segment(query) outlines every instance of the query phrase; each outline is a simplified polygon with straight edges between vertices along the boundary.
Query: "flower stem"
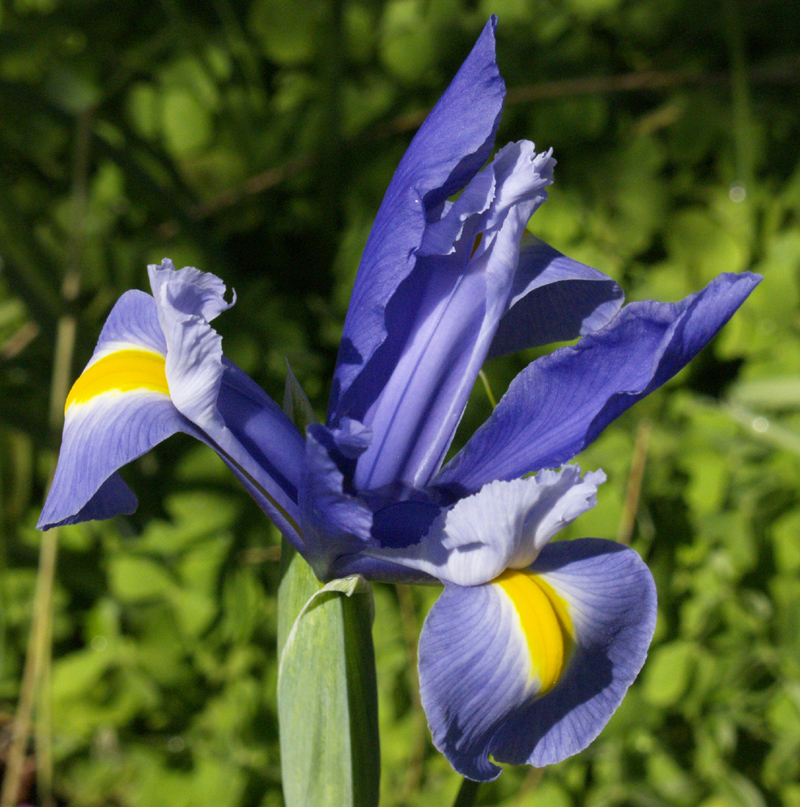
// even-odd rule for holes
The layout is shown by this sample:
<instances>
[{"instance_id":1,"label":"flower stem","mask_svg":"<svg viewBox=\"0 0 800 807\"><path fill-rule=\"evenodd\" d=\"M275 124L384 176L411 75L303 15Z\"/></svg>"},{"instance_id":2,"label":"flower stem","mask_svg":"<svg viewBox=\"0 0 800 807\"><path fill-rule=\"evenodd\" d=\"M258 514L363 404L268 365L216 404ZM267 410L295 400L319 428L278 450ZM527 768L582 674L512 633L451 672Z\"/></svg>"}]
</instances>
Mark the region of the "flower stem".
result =
<instances>
[{"instance_id":1,"label":"flower stem","mask_svg":"<svg viewBox=\"0 0 800 807\"><path fill-rule=\"evenodd\" d=\"M644 477L645 466L653 427L652 420L644 419L639 422L636 434L628 480L624 505L616 540L620 543L630 545L635 526Z\"/></svg>"},{"instance_id":2,"label":"flower stem","mask_svg":"<svg viewBox=\"0 0 800 807\"><path fill-rule=\"evenodd\" d=\"M464 778L461 785L454 803L452 807L473 807L476 799L480 783Z\"/></svg>"},{"instance_id":3,"label":"flower stem","mask_svg":"<svg viewBox=\"0 0 800 807\"><path fill-rule=\"evenodd\" d=\"M32 713L39 685L43 660L47 657L46 644L50 639L52 598L57 554L57 539L58 529L53 529L43 534L40 551L40 557L33 608L33 615L16 713L12 727L12 737L6 759L6 768L0 795L0 804L4 807L12 807L17 804L32 719Z\"/></svg>"},{"instance_id":4,"label":"flower stem","mask_svg":"<svg viewBox=\"0 0 800 807\"><path fill-rule=\"evenodd\" d=\"M17 707L12 726L12 738L6 757L6 768L0 792L0 807L13 807L18 800L34 710L38 704L37 748L39 802L43 805L54 805L52 790L53 775L52 736L49 705L52 655L52 615L59 529L51 529L42 535L36 585L32 607L32 619ZM62 282L61 295L66 307L57 324L54 361L50 393L49 426L54 435L59 433L63 424L64 406L71 378L77 331L77 320L71 310L80 290L84 226L87 192L89 149L91 138L92 109L86 109L77 117L75 162L73 168L73 229L68 264Z\"/></svg>"}]
</instances>

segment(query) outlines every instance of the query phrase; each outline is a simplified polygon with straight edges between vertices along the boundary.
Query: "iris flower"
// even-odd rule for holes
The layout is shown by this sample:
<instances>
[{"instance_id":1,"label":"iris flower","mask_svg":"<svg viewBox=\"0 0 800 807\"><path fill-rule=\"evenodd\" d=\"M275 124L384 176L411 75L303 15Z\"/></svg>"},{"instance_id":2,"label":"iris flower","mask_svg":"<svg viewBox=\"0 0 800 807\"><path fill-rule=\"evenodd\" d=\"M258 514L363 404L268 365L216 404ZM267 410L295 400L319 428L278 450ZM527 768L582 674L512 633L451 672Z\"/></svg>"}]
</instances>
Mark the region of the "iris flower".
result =
<instances>
[{"instance_id":1,"label":"iris flower","mask_svg":"<svg viewBox=\"0 0 800 807\"><path fill-rule=\"evenodd\" d=\"M137 502L117 470L178 430L195 436L217 452L322 580L358 573L372 580L441 583L444 589L425 620L418 649L421 696L435 743L459 773L476 780L491 780L501 772L493 760L545 766L582 750L601 732L643 664L656 621L656 595L652 576L635 551L606 540L548 541L594 503L603 472L583 473L569 462L621 413L677 373L721 328L760 280L751 274L722 275L699 292L677 303L637 302L622 307L623 295L616 282L535 239L524 241L525 226L546 198L556 161L527 141L508 144L491 157L505 90L495 60L493 18L454 79L413 140L387 190L361 260L344 329L326 421L300 432L269 397L222 354L221 339L209 323L229 306L222 280L189 267L176 271L168 260L148 270L153 295L131 290L120 298L105 324L93 357L69 394L59 466L39 524L41 528L133 512ZM478 374L487 358L574 338L579 341L534 361L517 376L486 422L447 464L442 465Z\"/></svg>"}]
</instances>

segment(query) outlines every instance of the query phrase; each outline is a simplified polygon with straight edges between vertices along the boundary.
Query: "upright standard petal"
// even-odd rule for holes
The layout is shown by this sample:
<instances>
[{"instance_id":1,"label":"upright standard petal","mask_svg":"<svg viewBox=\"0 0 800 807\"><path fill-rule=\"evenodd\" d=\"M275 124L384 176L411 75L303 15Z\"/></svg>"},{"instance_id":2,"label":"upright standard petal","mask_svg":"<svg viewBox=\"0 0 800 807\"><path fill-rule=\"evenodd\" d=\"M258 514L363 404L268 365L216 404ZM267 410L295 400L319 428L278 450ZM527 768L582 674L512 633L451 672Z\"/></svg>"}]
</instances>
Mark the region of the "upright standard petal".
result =
<instances>
[{"instance_id":1,"label":"upright standard petal","mask_svg":"<svg viewBox=\"0 0 800 807\"><path fill-rule=\"evenodd\" d=\"M329 406L329 420L336 426L341 400L356 377L386 337L385 308L400 284L412 270L427 222L439 217L445 199L465 185L490 156L501 112L505 87L496 65L494 35L497 19L492 17L463 65L412 141L390 183L367 242L354 287L344 328Z\"/></svg>"},{"instance_id":2,"label":"upright standard petal","mask_svg":"<svg viewBox=\"0 0 800 807\"><path fill-rule=\"evenodd\" d=\"M386 309L387 338L355 381L341 409L363 422L373 431L373 442L358 463L353 482L359 490L370 490L399 481L418 488L424 487L439 468L449 446L502 315L507 309L517 267L519 240L530 217L546 198L546 188L552 181L554 161L550 152L537 153L533 142L523 141L507 145L473 180L440 220L429 225L418 253L417 265L392 299Z\"/></svg>"},{"instance_id":3,"label":"upright standard petal","mask_svg":"<svg viewBox=\"0 0 800 807\"><path fill-rule=\"evenodd\" d=\"M587 539L547 545L529 570L508 572L486 585L467 588L448 584L424 622L419 651L420 691L435 744L458 772L480 782L496 778L501 769L489 761L490 754L499 762L527 763L539 766L555 763L585 748L605 726L644 662L655 624L656 596L651 574L636 553L613 542Z\"/></svg>"},{"instance_id":4,"label":"upright standard petal","mask_svg":"<svg viewBox=\"0 0 800 807\"><path fill-rule=\"evenodd\" d=\"M523 241L508 308L501 319L488 354L489 358L559 341L568 341L600 330L616 315L624 300L624 293L615 281L593 268L567 257L537 238L531 237Z\"/></svg>"},{"instance_id":5,"label":"upright standard petal","mask_svg":"<svg viewBox=\"0 0 800 807\"><path fill-rule=\"evenodd\" d=\"M577 345L559 350L530 364L514 381L486 423L476 433L436 479L436 484L463 496L496 479L512 479L542 468L556 467L574 457L627 408L659 387L687 364L718 332L761 280L756 274L720 275L703 290L677 303L638 302L627 305L603 330L583 338Z\"/></svg>"},{"instance_id":6,"label":"upright standard petal","mask_svg":"<svg viewBox=\"0 0 800 807\"><path fill-rule=\"evenodd\" d=\"M584 478L576 465L557 471L544 471L531 478L495 482L487 485L478 492L457 502L434 522L420 543L402 548L365 549L364 554L424 572L444 582L465 586L476 586L490 581L507 569L525 568L533 563L544 545L580 515L595 506L597 487L606 480L603 472L587 473Z\"/></svg>"}]
</instances>

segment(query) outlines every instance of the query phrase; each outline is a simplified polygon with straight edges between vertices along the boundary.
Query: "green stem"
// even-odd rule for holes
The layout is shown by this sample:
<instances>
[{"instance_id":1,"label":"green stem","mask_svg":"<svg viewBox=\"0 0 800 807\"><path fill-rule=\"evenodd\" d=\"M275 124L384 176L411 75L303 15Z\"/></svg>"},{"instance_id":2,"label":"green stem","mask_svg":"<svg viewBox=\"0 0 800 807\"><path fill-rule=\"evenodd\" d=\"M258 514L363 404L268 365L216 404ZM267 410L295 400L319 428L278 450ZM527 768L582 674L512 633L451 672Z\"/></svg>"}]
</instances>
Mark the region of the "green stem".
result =
<instances>
[{"instance_id":1,"label":"green stem","mask_svg":"<svg viewBox=\"0 0 800 807\"><path fill-rule=\"evenodd\" d=\"M473 807L481 783L464 778L454 803L452 807Z\"/></svg>"},{"instance_id":2,"label":"green stem","mask_svg":"<svg viewBox=\"0 0 800 807\"><path fill-rule=\"evenodd\" d=\"M41 699L49 700L53 605L59 529L52 529L42 535L31 626L18 702L12 726L12 739L7 753L5 774L0 792L0 807L12 807L17 803L31 728L33 712L39 698L37 773L40 804L53 805L52 787L53 777L50 714L49 704L42 709ZM50 395L49 425L53 434L58 434L63 423L64 405L69 387L77 333L77 320L70 310L80 291L84 225L86 205L92 110L88 109L78 115L76 132L76 153L73 171L73 230L68 264L62 282L62 298L66 305L66 312L58 320Z\"/></svg>"},{"instance_id":3,"label":"green stem","mask_svg":"<svg viewBox=\"0 0 800 807\"><path fill-rule=\"evenodd\" d=\"M41 672L42 661L46 656L45 644L50 637L50 613L57 555L57 528L43 534L40 552L40 557L33 608L33 616L17 708L12 727L12 737L6 759L6 768L0 795L0 806L13 807L17 801L31 725L31 718Z\"/></svg>"}]
</instances>

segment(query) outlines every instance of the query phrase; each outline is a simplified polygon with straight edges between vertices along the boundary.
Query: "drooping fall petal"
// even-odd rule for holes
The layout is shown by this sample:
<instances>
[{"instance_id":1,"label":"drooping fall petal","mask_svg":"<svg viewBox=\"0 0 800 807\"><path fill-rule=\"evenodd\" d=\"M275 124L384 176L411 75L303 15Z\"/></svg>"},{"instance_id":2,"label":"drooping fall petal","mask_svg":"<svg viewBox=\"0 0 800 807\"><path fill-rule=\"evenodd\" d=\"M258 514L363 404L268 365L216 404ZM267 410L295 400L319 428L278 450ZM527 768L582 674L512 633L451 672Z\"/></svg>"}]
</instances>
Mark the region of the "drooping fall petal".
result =
<instances>
[{"instance_id":1,"label":"drooping fall petal","mask_svg":"<svg viewBox=\"0 0 800 807\"><path fill-rule=\"evenodd\" d=\"M643 665L655 625L656 595L650 572L635 552L610 541L584 539L547 545L529 570L508 572L490 584L471 587L448 585L427 616L420 639L419 658L421 696L435 744L458 772L479 782L497 778L501 769L489 760L490 753L498 762L527 763L539 766L553 764L585 748L605 726Z\"/></svg>"},{"instance_id":2,"label":"drooping fall petal","mask_svg":"<svg viewBox=\"0 0 800 807\"><path fill-rule=\"evenodd\" d=\"M305 442L289 420L247 376L221 356L220 338L207 322L228 306L223 297L225 286L216 278L191 268L175 271L167 260L161 266L149 268L157 298L135 290L122 295L103 328L92 359L74 385L67 399L63 441L55 476L38 526L43 529L63 524L133 512L137 500L116 471L179 430L193 436L215 449L295 546L301 546L297 499Z\"/></svg>"}]
</instances>

